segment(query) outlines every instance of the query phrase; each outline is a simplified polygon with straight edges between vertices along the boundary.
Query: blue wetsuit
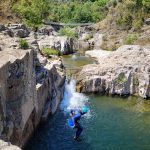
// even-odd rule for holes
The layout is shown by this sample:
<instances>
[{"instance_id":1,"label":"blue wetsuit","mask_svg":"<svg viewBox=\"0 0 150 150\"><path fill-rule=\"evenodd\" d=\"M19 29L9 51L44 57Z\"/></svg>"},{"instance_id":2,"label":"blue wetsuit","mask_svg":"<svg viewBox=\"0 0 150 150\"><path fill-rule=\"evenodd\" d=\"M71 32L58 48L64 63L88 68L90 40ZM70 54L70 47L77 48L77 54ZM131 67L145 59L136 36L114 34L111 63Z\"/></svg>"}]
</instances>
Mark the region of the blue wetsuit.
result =
<instances>
[{"instance_id":1,"label":"blue wetsuit","mask_svg":"<svg viewBox=\"0 0 150 150\"><path fill-rule=\"evenodd\" d=\"M73 120L74 120L75 126L74 128L77 128L77 130L75 135L75 139L78 139L80 135L83 130L82 126L78 123L80 122L78 122L83 114L81 111L74 111L76 112L75 115L72 116Z\"/></svg>"}]
</instances>

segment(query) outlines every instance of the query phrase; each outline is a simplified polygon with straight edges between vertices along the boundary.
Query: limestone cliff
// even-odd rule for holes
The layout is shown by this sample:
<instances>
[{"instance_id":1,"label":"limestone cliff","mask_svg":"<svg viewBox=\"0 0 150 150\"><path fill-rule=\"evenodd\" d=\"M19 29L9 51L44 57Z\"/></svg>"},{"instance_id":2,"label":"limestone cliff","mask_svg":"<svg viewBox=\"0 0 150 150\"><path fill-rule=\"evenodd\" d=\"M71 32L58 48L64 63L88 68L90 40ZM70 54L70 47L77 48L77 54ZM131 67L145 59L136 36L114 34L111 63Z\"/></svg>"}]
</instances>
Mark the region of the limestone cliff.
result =
<instances>
[{"instance_id":1,"label":"limestone cliff","mask_svg":"<svg viewBox=\"0 0 150 150\"><path fill-rule=\"evenodd\" d=\"M0 52L1 59L0 60L0 135L3 140L8 141L12 143L21 147L23 146L32 134L35 129L42 118L46 119L50 113L54 113L56 110L59 103L63 96L65 76L62 67L61 61L58 60L56 63L48 62L44 64L46 65L41 65L33 50L23 50L15 49L17 50L11 49L13 50L5 50Z\"/></svg>"},{"instance_id":2,"label":"limestone cliff","mask_svg":"<svg viewBox=\"0 0 150 150\"><path fill-rule=\"evenodd\" d=\"M99 64L88 65L84 67L83 67L82 71L78 74L78 89L82 92L89 92L89 93L93 92L109 94L129 95L130 94L134 95L138 95L144 98L149 98L150 96L150 65L149 67L150 59L150 49L147 47L141 47L137 45L124 45L126 46L122 46L115 51L110 54L106 57L99 57Z\"/></svg>"}]
</instances>

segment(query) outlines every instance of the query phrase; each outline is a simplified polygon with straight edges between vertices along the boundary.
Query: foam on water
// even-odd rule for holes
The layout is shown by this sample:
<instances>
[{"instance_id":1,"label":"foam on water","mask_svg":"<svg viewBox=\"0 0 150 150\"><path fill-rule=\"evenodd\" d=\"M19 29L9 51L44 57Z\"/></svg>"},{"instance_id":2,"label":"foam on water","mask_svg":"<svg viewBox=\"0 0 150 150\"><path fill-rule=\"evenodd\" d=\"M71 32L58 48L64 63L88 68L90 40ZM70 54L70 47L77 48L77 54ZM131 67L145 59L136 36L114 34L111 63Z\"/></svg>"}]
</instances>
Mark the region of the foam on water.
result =
<instances>
[{"instance_id":1,"label":"foam on water","mask_svg":"<svg viewBox=\"0 0 150 150\"><path fill-rule=\"evenodd\" d=\"M64 111L66 113L70 112L71 109L81 109L83 105L84 106L85 105L89 107L88 97L81 93L76 92L76 81L72 79L68 84L66 81L65 90L64 97L60 105L60 109ZM90 110L87 115L85 116L90 116Z\"/></svg>"}]
</instances>

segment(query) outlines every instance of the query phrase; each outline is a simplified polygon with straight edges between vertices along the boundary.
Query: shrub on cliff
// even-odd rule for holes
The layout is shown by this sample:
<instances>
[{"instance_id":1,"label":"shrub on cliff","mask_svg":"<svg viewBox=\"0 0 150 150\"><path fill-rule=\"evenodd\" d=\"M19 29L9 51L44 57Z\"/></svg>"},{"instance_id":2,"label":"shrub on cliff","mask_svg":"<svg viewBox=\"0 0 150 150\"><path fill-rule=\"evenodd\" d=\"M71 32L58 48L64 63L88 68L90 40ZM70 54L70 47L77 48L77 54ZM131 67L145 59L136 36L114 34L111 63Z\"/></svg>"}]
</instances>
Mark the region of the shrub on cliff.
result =
<instances>
[{"instance_id":1,"label":"shrub on cliff","mask_svg":"<svg viewBox=\"0 0 150 150\"><path fill-rule=\"evenodd\" d=\"M125 39L124 43L126 44L130 44L128 45L133 44L134 44L134 42L138 39L138 35L136 34L131 34Z\"/></svg>"},{"instance_id":2,"label":"shrub on cliff","mask_svg":"<svg viewBox=\"0 0 150 150\"><path fill-rule=\"evenodd\" d=\"M42 51L44 54L45 55L48 57L50 57L52 55L58 55L56 56L60 55L59 51L51 48L45 47L42 49Z\"/></svg>"},{"instance_id":3,"label":"shrub on cliff","mask_svg":"<svg viewBox=\"0 0 150 150\"><path fill-rule=\"evenodd\" d=\"M28 49L29 47L29 45L27 41L23 39L20 39L19 42L19 47L22 49Z\"/></svg>"},{"instance_id":4,"label":"shrub on cliff","mask_svg":"<svg viewBox=\"0 0 150 150\"><path fill-rule=\"evenodd\" d=\"M59 35L62 36L66 36L71 38L75 38L78 37L77 31L76 33L73 29L72 29L68 27L64 27L66 28L61 28L59 31Z\"/></svg>"},{"instance_id":5,"label":"shrub on cliff","mask_svg":"<svg viewBox=\"0 0 150 150\"><path fill-rule=\"evenodd\" d=\"M123 1L117 5L116 10L117 18L116 16L116 21L117 25L123 29L127 29L128 30L132 28L135 30L140 30L143 24L144 20L145 19L150 16L150 0L126 0L124 1Z\"/></svg>"}]
</instances>

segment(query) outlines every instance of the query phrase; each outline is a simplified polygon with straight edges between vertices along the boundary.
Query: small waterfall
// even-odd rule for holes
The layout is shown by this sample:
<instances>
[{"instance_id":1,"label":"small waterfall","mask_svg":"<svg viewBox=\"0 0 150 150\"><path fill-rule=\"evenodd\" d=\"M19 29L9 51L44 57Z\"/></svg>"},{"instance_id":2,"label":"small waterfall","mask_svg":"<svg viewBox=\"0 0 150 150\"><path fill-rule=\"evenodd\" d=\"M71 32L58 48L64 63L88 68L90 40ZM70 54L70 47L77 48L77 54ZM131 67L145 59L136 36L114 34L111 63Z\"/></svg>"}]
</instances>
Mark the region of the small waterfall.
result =
<instances>
[{"instance_id":1,"label":"small waterfall","mask_svg":"<svg viewBox=\"0 0 150 150\"><path fill-rule=\"evenodd\" d=\"M81 93L76 92L76 81L72 79L68 84L66 80L66 82L65 89L64 98L61 103L60 105L60 109L64 111L66 113L70 112L71 109L79 109L84 105L88 106L89 105L88 98L88 97ZM89 113L86 115L89 116L90 110Z\"/></svg>"}]
</instances>

